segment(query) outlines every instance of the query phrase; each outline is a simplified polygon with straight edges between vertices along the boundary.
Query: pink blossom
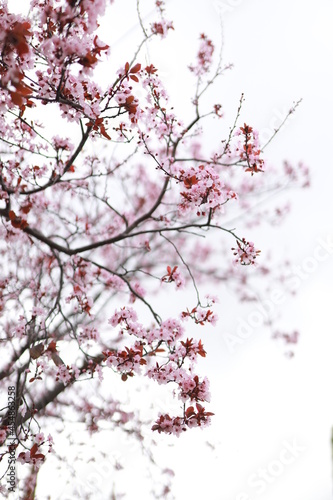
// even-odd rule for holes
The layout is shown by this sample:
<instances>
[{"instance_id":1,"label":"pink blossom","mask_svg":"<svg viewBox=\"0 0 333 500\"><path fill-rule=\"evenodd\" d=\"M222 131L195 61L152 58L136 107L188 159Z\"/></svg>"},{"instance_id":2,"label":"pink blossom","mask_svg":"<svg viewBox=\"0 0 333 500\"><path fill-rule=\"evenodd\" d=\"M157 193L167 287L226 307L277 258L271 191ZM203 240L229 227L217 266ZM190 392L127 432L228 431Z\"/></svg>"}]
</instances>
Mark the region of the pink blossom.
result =
<instances>
[{"instance_id":1,"label":"pink blossom","mask_svg":"<svg viewBox=\"0 0 333 500\"><path fill-rule=\"evenodd\" d=\"M4 443L4 442L6 439L7 434L5 430L4 429L0 429L0 442L1 444Z\"/></svg>"},{"instance_id":2,"label":"pink blossom","mask_svg":"<svg viewBox=\"0 0 333 500\"><path fill-rule=\"evenodd\" d=\"M250 171L252 176L256 172L263 172L265 164L263 159L261 156L261 151L259 147L259 136L258 132L251 127L244 123L244 126L239 128L235 133L235 136L241 136L241 141L238 142L235 148L235 154L239 156L240 160L245 162L246 166L245 171Z\"/></svg>"},{"instance_id":3,"label":"pink blossom","mask_svg":"<svg viewBox=\"0 0 333 500\"><path fill-rule=\"evenodd\" d=\"M177 289L182 289L184 286L185 281L177 265L173 267L167 266L167 274L162 277L160 281L168 283L175 282Z\"/></svg>"},{"instance_id":4,"label":"pink blossom","mask_svg":"<svg viewBox=\"0 0 333 500\"><path fill-rule=\"evenodd\" d=\"M169 22L163 19L161 19L161 21L153 23L152 22L151 29L152 33L155 34L161 35L161 38L165 38L169 29L174 29L173 24L172 22Z\"/></svg>"},{"instance_id":5,"label":"pink blossom","mask_svg":"<svg viewBox=\"0 0 333 500\"><path fill-rule=\"evenodd\" d=\"M133 373L141 373L142 366L146 364L146 360L143 357L143 346L139 343L135 343L132 348L125 347L125 349L121 351L114 352L110 351L105 353L104 354L106 358L106 365L109 367L116 367L127 379L127 375L133 376Z\"/></svg>"},{"instance_id":6,"label":"pink blossom","mask_svg":"<svg viewBox=\"0 0 333 500\"><path fill-rule=\"evenodd\" d=\"M38 433L35 437L35 442L39 445L41 445L45 440L44 434L42 433Z\"/></svg>"},{"instance_id":7,"label":"pink blossom","mask_svg":"<svg viewBox=\"0 0 333 500\"><path fill-rule=\"evenodd\" d=\"M192 72L196 75L199 76L209 71L212 62L212 58L214 51L214 46L211 40L207 38L206 34L201 34L200 38L201 42L197 56L197 64L189 67Z\"/></svg>"},{"instance_id":8,"label":"pink blossom","mask_svg":"<svg viewBox=\"0 0 333 500\"><path fill-rule=\"evenodd\" d=\"M127 307L122 307L120 311L116 310L114 314L109 320L108 322L114 327L118 325L119 324L130 322L135 322L137 319L137 315L133 308Z\"/></svg>"},{"instance_id":9,"label":"pink blossom","mask_svg":"<svg viewBox=\"0 0 333 500\"><path fill-rule=\"evenodd\" d=\"M244 265L252 265L256 263L256 257L260 254L260 250L257 250L252 242L247 242L244 238L241 241L236 239L237 248L232 248L233 252L236 257L234 260L234 263Z\"/></svg>"},{"instance_id":10,"label":"pink blossom","mask_svg":"<svg viewBox=\"0 0 333 500\"><path fill-rule=\"evenodd\" d=\"M56 381L59 380L66 385L71 381L78 378L79 376L79 370L75 365L70 367L63 364L61 364L61 365L57 367L56 375Z\"/></svg>"},{"instance_id":11,"label":"pink blossom","mask_svg":"<svg viewBox=\"0 0 333 500\"><path fill-rule=\"evenodd\" d=\"M181 185L184 189L180 193L182 198L179 207L180 213L185 215L191 210L195 211L198 216L207 214L211 210L216 210L221 208L227 200L227 194L225 187L218 174L210 165L200 165L197 167L191 167L185 170L181 169L176 177L181 181Z\"/></svg>"},{"instance_id":12,"label":"pink blossom","mask_svg":"<svg viewBox=\"0 0 333 500\"><path fill-rule=\"evenodd\" d=\"M30 463L30 452L28 451L24 453L20 453L20 454L17 459L17 461L23 464L28 463Z\"/></svg>"}]
</instances>

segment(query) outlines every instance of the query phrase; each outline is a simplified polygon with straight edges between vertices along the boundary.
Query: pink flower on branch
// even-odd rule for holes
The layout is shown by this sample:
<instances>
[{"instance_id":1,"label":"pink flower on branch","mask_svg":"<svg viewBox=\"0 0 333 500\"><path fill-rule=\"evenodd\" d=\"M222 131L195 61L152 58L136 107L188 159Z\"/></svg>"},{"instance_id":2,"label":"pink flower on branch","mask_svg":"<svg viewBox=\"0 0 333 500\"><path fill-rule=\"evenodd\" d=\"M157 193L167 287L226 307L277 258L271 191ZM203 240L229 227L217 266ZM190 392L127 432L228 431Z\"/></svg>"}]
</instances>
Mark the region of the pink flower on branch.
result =
<instances>
[{"instance_id":1,"label":"pink flower on branch","mask_svg":"<svg viewBox=\"0 0 333 500\"><path fill-rule=\"evenodd\" d=\"M160 281L167 283L175 282L177 289L180 289L184 287L184 279L181 274L178 268L178 266L174 266L173 269L171 266L167 266L167 274L162 277Z\"/></svg>"},{"instance_id":2,"label":"pink flower on branch","mask_svg":"<svg viewBox=\"0 0 333 500\"><path fill-rule=\"evenodd\" d=\"M216 314L210 309L204 308L197 306L198 307L194 307L190 312L187 308L187 311L183 311L181 314L181 318L185 321L188 317L189 318L193 319L195 323L200 325L202 326L208 323L213 324L211 325L215 326L218 318Z\"/></svg>"},{"instance_id":3,"label":"pink flower on branch","mask_svg":"<svg viewBox=\"0 0 333 500\"><path fill-rule=\"evenodd\" d=\"M240 241L236 239L237 248L232 248L235 258L234 262L238 264L245 265L252 265L256 263L256 259L261 251L256 249L253 242L247 242L244 238Z\"/></svg>"},{"instance_id":4,"label":"pink flower on branch","mask_svg":"<svg viewBox=\"0 0 333 500\"><path fill-rule=\"evenodd\" d=\"M39 451L39 446L36 442L29 451L25 452L21 452L18 456L18 461L23 464L27 463L31 464L38 469L42 464L45 460L45 455Z\"/></svg>"},{"instance_id":5,"label":"pink flower on branch","mask_svg":"<svg viewBox=\"0 0 333 500\"><path fill-rule=\"evenodd\" d=\"M238 144L235 150L237 154L239 154L240 161L245 161L247 165L246 172L251 172L251 176L252 175L257 172L264 172L264 160L260 157L261 151L259 148L259 140L258 133L251 127L245 124L244 126L239 128L235 135L241 136L243 142Z\"/></svg>"},{"instance_id":6,"label":"pink flower on branch","mask_svg":"<svg viewBox=\"0 0 333 500\"><path fill-rule=\"evenodd\" d=\"M181 433L189 429L187 428L200 427L205 427L210 425L210 417L214 415L214 414L210 412L206 412L204 407L197 403L196 405L196 409L192 406L188 407L186 411L184 417L171 417L167 414L163 415L160 415L157 421L152 427L152 431L158 431L158 433L175 434L178 438Z\"/></svg>"},{"instance_id":7,"label":"pink flower on branch","mask_svg":"<svg viewBox=\"0 0 333 500\"><path fill-rule=\"evenodd\" d=\"M203 216L209 213L210 210L213 211L221 210L224 204L230 199L229 190L226 190L224 184L221 180L219 175L211 165L200 165L197 167L192 167L186 170L180 169L177 178L186 189L180 193L182 198L179 207L180 212L185 214L191 210L195 210L198 216Z\"/></svg>"},{"instance_id":8,"label":"pink flower on branch","mask_svg":"<svg viewBox=\"0 0 333 500\"><path fill-rule=\"evenodd\" d=\"M167 33L170 29L174 30L173 23L165 20L163 16L164 8L164 1L160 0L156 0L155 3L156 7L159 12L161 19L159 22L155 22L151 24L151 30L152 34L161 36L161 38L165 38L167 34Z\"/></svg>"},{"instance_id":9,"label":"pink flower on branch","mask_svg":"<svg viewBox=\"0 0 333 500\"><path fill-rule=\"evenodd\" d=\"M143 357L143 347L140 343L136 343L132 348L125 347L125 349L121 351L113 352L109 351L104 353L105 357L106 365L109 367L114 367L118 369L122 374L122 379L126 380L128 376L132 376L136 373L140 374L142 365L146 365L147 361Z\"/></svg>"},{"instance_id":10,"label":"pink flower on branch","mask_svg":"<svg viewBox=\"0 0 333 500\"><path fill-rule=\"evenodd\" d=\"M151 30L153 34L161 35L162 38L165 38L169 29L174 29L173 26L172 22L168 22L164 20L159 21L161 22L156 22L151 25Z\"/></svg>"},{"instance_id":11,"label":"pink flower on branch","mask_svg":"<svg viewBox=\"0 0 333 500\"><path fill-rule=\"evenodd\" d=\"M35 437L35 441L38 445L39 447L45 440L45 438L43 433L38 433Z\"/></svg>"},{"instance_id":12,"label":"pink flower on branch","mask_svg":"<svg viewBox=\"0 0 333 500\"><path fill-rule=\"evenodd\" d=\"M196 65L189 66L189 68L195 75L200 76L209 71L213 60L214 46L212 42L205 34L200 34L200 41L201 41L199 49L197 56L197 61ZM215 109L217 115L220 111L220 107L216 106Z\"/></svg>"},{"instance_id":13,"label":"pink flower on branch","mask_svg":"<svg viewBox=\"0 0 333 500\"><path fill-rule=\"evenodd\" d=\"M5 442L7 435L7 433L5 429L0 429L0 444L3 444Z\"/></svg>"}]
</instances>

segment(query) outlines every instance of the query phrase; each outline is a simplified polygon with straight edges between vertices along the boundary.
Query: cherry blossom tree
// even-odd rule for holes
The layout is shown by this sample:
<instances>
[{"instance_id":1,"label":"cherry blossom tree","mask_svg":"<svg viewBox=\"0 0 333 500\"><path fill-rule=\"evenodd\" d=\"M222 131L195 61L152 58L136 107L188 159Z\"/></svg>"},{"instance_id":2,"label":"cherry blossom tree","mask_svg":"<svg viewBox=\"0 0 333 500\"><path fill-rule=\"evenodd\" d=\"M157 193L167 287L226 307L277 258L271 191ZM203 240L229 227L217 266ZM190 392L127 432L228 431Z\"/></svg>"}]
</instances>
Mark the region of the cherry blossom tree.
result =
<instances>
[{"instance_id":1,"label":"cherry blossom tree","mask_svg":"<svg viewBox=\"0 0 333 500\"><path fill-rule=\"evenodd\" d=\"M243 294L254 267L257 276L266 277L265 257L251 240L250 228L242 227L241 214L249 210L251 195L286 185L307 186L310 178L306 166L285 163L283 173L266 168L265 149L254 126L241 122L243 95L235 106L235 118L224 138L209 151L205 143L205 121L214 120L217 128L223 119L223 108L218 102L205 109L201 102L215 81L230 68L215 53L215 46L207 34L200 34L196 59L187 67L192 80L192 119L185 124L174 109L160 78L158 65L145 63L144 51L148 41L164 38L174 29L162 1L156 1L155 21L146 26L137 10L143 40L136 50L124 57L123 64L104 86L96 80L96 67L108 60L110 48L98 35L98 19L111 7L106 0L32 0L28 17L11 13L6 0L0 6L0 143L0 224L2 265L0 273L1 345L0 377L2 394L12 396L12 403L3 404L0 434L3 464L16 451L22 498L34 498L37 473L58 441L52 430L52 422L71 417L85 423L90 433L99 433L101 420L139 436L142 422L110 393L102 395L103 378L112 374L125 382L135 376L169 387L178 403L179 412L158 413L150 424L152 433L182 434L194 427L208 426L215 410L210 407L209 380L196 370L196 360L207 355L203 343L193 331L216 323L215 295L201 296L200 286L207 283L214 289L222 281ZM170 310L168 317L160 312L158 293L180 294L192 288L196 298L185 308ZM225 223L230 213L238 222L242 233ZM269 214L279 219L283 210ZM5 493L7 466L2 481ZM260 223L260 213L255 215L255 223Z\"/></svg>"}]
</instances>

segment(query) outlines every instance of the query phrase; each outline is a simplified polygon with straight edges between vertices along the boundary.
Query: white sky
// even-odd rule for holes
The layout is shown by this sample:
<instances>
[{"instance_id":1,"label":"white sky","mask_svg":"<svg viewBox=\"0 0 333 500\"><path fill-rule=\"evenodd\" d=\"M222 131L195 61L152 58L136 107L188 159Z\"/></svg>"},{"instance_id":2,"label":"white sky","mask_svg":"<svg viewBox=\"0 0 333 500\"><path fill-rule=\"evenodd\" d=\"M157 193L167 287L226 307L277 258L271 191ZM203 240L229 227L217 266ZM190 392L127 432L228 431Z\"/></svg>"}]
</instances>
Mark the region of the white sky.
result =
<instances>
[{"instance_id":1,"label":"white sky","mask_svg":"<svg viewBox=\"0 0 333 500\"><path fill-rule=\"evenodd\" d=\"M328 500L332 498L332 477L330 435L333 419L332 383L333 379L332 346L332 286L333 258L330 254L313 272L306 272L296 300L286 302L281 306L285 327L298 327L301 332L301 340L293 360L286 359L276 343L270 340L268 333L257 329L233 354L229 352L223 338L224 329L237 328L239 317L245 319L249 313L235 307L232 312L222 296L218 311L222 323L202 336L208 355L199 368L211 379L213 422L208 430L188 433L179 439L156 437L162 461L175 470L174 489L176 499L245 500ZM294 100L304 99L295 116L281 132L267 152L271 160L278 162L282 159L303 160L311 167L313 184L310 190L299 193L287 193L294 199L293 210L285 225L273 230L256 231L256 236L265 250L273 242L277 256L287 256L303 267L307 258L312 256L320 238L333 237L332 210L332 146L333 32L333 0L246 0L204 1L168 0L167 17L174 20L175 30L168 39L150 51L151 61L158 67L177 106L184 105L184 113L189 112L184 101L189 97L184 70L195 53L199 33L206 32L218 44L221 33L217 5L223 9L224 61L235 63L235 68L220 80L215 89L217 103L221 102L231 123L241 92L245 93L246 98L242 118L259 130L274 127L274 119L288 109ZM140 32L132 28L136 23L135 0L115 0L114 17L107 22L103 40L113 46L111 65L115 69L132 55L130 48ZM130 498L148 498L136 462L139 458L133 451L124 458L130 467L124 480ZM263 492L248 483L250 477L259 473L260 467L277 473L263 483ZM292 464L280 464L287 444L296 441L301 449ZM149 11L151 3L142 0L142 12ZM124 22L120 24L116 12L121 13ZM212 443L216 449L210 450L205 441ZM47 489L47 478L41 479Z\"/></svg>"}]
</instances>

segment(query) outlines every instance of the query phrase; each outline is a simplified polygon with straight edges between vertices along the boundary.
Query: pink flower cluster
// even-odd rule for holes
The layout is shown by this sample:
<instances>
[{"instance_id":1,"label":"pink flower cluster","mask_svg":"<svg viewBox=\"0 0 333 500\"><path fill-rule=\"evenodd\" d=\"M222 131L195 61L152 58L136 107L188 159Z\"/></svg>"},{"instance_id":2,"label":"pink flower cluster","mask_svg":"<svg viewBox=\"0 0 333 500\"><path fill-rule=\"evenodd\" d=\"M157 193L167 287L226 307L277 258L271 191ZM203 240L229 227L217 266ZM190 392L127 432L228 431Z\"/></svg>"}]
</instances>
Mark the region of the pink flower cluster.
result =
<instances>
[{"instance_id":1,"label":"pink flower cluster","mask_svg":"<svg viewBox=\"0 0 333 500\"><path fill-rule=\"evenodd\" d=\"M185 360L185 358L195 363L198 355L204 357L206 356L206 352L203 347L202 340L196 340L187 338L187 341L180 341L180 345L177 350L176 350L170 355L169 359L178 363L179 359Z\"/></svg>"},{"instance_id":2,"label":"pink flower cluster","mask_svg":"<svg viewBox=\"0 0 333 500\"><path fill-rule=\"evenodd\" d=\"M16 105L21 106L31 93L31 89L28 84L24 81L24 74L22 69L29 69L33 67L34 59L29 43L31 40L32 35L30 22L24 20L22 16L18 15L10 14L7 9L7 2L5 2L0 11L0 42L1 50L0 61L1 83L1 109L6 103L9 109Z\"/></svg>"},{"instance_id":3,"label":"pink flower cluster","mask_svg":"<svg viewBox=\"0 0 333 500\"><path fill-rule=\"evenodd\" d=\"M204 216L211 210L216 210L221 208L228 199L227 193L225 187L217 173L211 165L200 165L197 167L191 167L185 170L180 168L177 178L187 190L180 192L182 199L178 206L180 213L184 215L195 209L197 216Z\"/></svg>"},{"instance_id":4,"label":"pink flower cluster","mask_svg":"<svg viewBox=\"0 0 333 500\"><path fill-rule=\"evenodd\" d=\"M77 62L86 70L93 67L97 62L97 55L100 55L100 50L107 50L108 47L102 46L97 36L91 35L97 28L97 18L104 13L105 7L105 0L99 0L92 2L89 0L83 0L79 2L64 2L60 5L52 0L33 0L32 5L35 9L40 11L40 18L41 22L39 36L39 41L42 52L46 55L48 59L59 65L70 62ZM50 36L45 36L45 29ZM85 12L84 16L80 15L81 12Z\"/></svg>"},{"instance_id":5,"label":"pink flower cluster","mask_svg":"<svg viewBox=\"0 0 333 500\"><path fill-rule=\"evenodd\" d=\"M174 29L173 24L174 23L162 19L161 21L152 23L151 28L152 33L155 34L159 35L163 38L165 38L169 29Z\"/></svg>"},{"instance_id":6,"label":"pink flower cluster","mask_svg":"<svg viewBox=\"0 0 333 500\"><path fill-rule=\"evenodd\" d=\"M181 316L183 320L185 320L189 318L193 319L195 323L203 326L204 325L208 323L213 324L211 325L215 326L218 319L218 315L214 314L212 310L205 308L203 308L198 306L189 311L190 310L184 311L182 312Z\"/></svg>"},{"instance_id":7,"label":"pink flower cluster","mask_svg":"<svg viewBox=\"0 0 333 500\"><path fill-rule=\"evenodd\" d=\"M121 323L125 323L126 325L126 329L128 329L129 325L135 323L137 320L137 314L135 310L133 308L129 307L122 307L118 312L117 308L115 312L113 315L108 321L108 323L115 327Z\"/></svg>"},{"instance_id":8,"label":"pink flower cluster","mask_svg":"<svg viewBox=\"0 0 333 500\"><path fill-rule=\"evenodd\" d=\"M310 187L310 174L309 169L303 162L299 162L297 166L292 166L290 162L286 161L285 160L284 165L284 171L290 182L298 183L302 187Z\"/></svg>"},{"instance_id":9,"label":"pink flower cluster","mask_svg":"<svg viewBox=\"0 0 333 500\"><path fill-rule=\"evenodd\" d=\"M124 350L118 351L117 352L109 351L104 352L105 359L107 367L114 367L121 371L124 377L133 376L134 373L141 373L141 369L142 365L146 365L147 363L143 356L143 347L141 343L137 341L134 344L132 348L125 347Z\"/></svg>"},{"instance_id":10,"label":"pink flower cluster","mask_svg":"<svg viewBox=\"0 0 333 500\"><path fill-rule=\"evenodd\" d=\"M244 238L240 241L236 239L237 248L232 248L234 254L236 258L235 257L234 263L245 265L252 265L256 263L256 257L260 254L260 250L255 249L253 242L247 242Z\"/></svg>"},{"instance_id":11,"label":"pink flower cluster","mask_svg":"<svg viewBox=\"0 0 333 500\"><path fill-rule=\"evenodd\" d=\"M210 425L211 417L213 413L205 411L205 408L198 403L196 403L196 409L192 406L188 407L183 417L171 417L167 414L163 415L160 415L158 419L154 425L153 424L152 430L156 430L160 433L163 432L169 434L173 434L178 437L181 433L187 430L187 428L200 427L204 427Z\"/></svg>"},{"instance_id":12,"label":"pink flower cluster","mask_svg":"<svg viewBox=\"0 0 333 500\"><path fill-rule=\"evenodd\" d=\"M192 367L186 368L185 361L192 363L196 361L198 355L204 357L206 353L201 342L192 339L182 340L184 329L180 321L172 318L163 321L157 326L146 330L137 320L137 313L130 307L124 307L115 312L108 322L114 327L120 326L121 332L136 336L138 339L133 346L118 350L111 350L103 352L107 366L115 368L122 373L123 381L136 373L141 373L142 368L146 366L146 375L160 384L175 383L178 389L178 398L184 403L194 401L210 401L209 384L207 378L200 380L198 376L192 372ZM161 366L157 361L155 366L150 368L145 358L147 355L155 356L168 350L168 361ZM175 417L174 424L174 431L176 433L189 427L189 420L182 417ZM201 323L205 321L212 322L212 312L204 310L204 316L199 309L197 321ZM198 425L203 425L203 418ZM166 422L171 423L167 417ZM178 425L181 420L183 425ZM192 421L190 425L195 425Z\"/></svg>"},{"instance_id":13,"label":"pink flower cluster","mask_svg":"<svg viewBox=\"0 0 333 500\"><path fill-rule=\"evenodd\" d=\"M157 363L155 367L147 371L147 376L162 385L171 382L175 382L178 386L179 391L178 396L181 401L186 402L187 400L202 401L210 401L209 384L208 380L206 377L200 382L198 375L193 375L182 368L178 368L172 363L161 366Z\"/></svg>"},{"instance_id":14,"label":"pink flower cluster","mask_svg":"<svg viewBox=\"0 0 333 500\"><path fill-rule=\"evenodd\" d=\"M85 292L81 287L80 285L76 284L73 289L73 293L69 295L66 299L67 304L68 303L73 300L77 300L77 305L73 307L75 311L81 311L90 314L90 311L93 305L93 300L92 298L87 296Z\"/></svg>"},{"instance_id":15,"label":"pink flower cluster","mask_svg":"<svg viewBox=\"0 0 333 500\"><path fill-rule=\"evenodd\" d=\"M19 463L25 464L27 463L32 465L38 469L42 464L45 460L45 454L41 452L39 448L46 442L45 438L43 433L38 433L35 437L35 442L31 448L31 449L25 452L22 452L19 454L17 459ZM48 449L48 453L52 452L53 446L53 437L49 434L47 439L49 448Z\"/></svg>"},{"instance_id":16,"label":"pink flower cluster","mask_svg":"<svg viewBox=\"0 0 333 500\"><path fill-rule=\"evenodd\" d=\"M239 156L240 160L246 162L247 167L245 171L250 171L252 176L255 172L263 172L264 168L264 160L260 157L261 151L259 145L259 137L258 132L251 127L246 124L238 129L235 134L237 136L241 136L241 139L236 146L235 151Z\"/></svg>"},{"instance_id":17,"label":"pink flower cluster","mask_svg":"<svg viewBox=\"0 0 333 500\"><path fill-rule=\"evenodd\" d=\"M70 382L78 378L79 376L79 370L75 365L71 366L71 367L67 365L62 364L59 366L57 366L57 370L55 375L55 379L56 381L60 381L64 384L66 385Z\"/></svg>"},{"instance_id":18,"label":"pink flower cluster","mask_svg":"<svg viewBox=\"0 0 333 500\"><path fill-rule=\"evenodd\" d=\"M149 345L155 341L163 341L172 344L181 338L184 332L184 328L178 320L172 318L162 321L160 326L149 329L145 329L141 324L137 322L137 313L130 307L124 307L119 310L116 310L113 316L107 321L114 327L121 326L121 332L136 336L138 338L146 341Z\"/></svg>"},{"instance_id":19,"label":"pink flower cluster","mask_svg":"<svg viewBox=\"0 0 333 500\"><path fill-rule=\"evenodd\" d=\"M21 452L16 460L22 464L31 464L37 468L39 469L45 459L45 455L41 453L38 453L32 454L31 450L26 452Z\"/></svg>"},{"instance_id":20,"label":"pink flower cluster","mask_svg":"<svg viewBox=\"0 0 333 500\"><path fill-rule=\"evenodd\" d=\"M0 39L1 51L0 64L2 85L0 92L3 101L8 107L19 106L22 112L27 107L35 107L34 98L47 102L58 102L66 119L79 121L84 115L94 119L100 115L100 106L101 90L89 80L88 76L99 60L101 54L107 51L109 47L101 42L93 32L97 27L97 17L105 12L105 0L72 2L62 2L51 0L33 0L30 5L37 24L31 30L31 23L20 16L7 13L6 1L0 13ZM43 61L42 69L34 69L39 66L35 64L37 51L33 48L38 46L38 55ZM71 65L79 65L81 71L71 71ZM25 132L30 133L27 127Z\"/></svg>"},{"instance_id":21,"label":"pink flower cluster","mask_svg":"<svg viewBox=\"0 0 333 500\"><path fill-rule=\"evenodd\" d=\"M137 98L132 94L133 87L124 79L115 94L115 99L119 106L122 111L127 112L131 123L136 124L138 120L139 111L139 102Z\"/></svg>"},{"instance_id":22,"label":"pink flower cluster","mask_svg":"<svg viewBox=\"0 0 333 500\"><path fill-rule=\"evenodd\" d=\"M3 444L4 443L6 439L7 433L5 429L0 429L0 444Z\"/></svg>"},{"instance_id":23,"label":"pink flower cluster","mask_svg":"<svg viewBox=\"0 0 333 500\"><path fill-rule=\"evenodd\" d=\"M152 34L159 35L163 38L165 38L169 29L174 29L173 26L172 22L169 22L165 20L163 16L164 8L164 1L162 0L155 0L155 4L159 12L161 18L159 22L155 22L151 24L151 28Z\"/></svg>"},{"instance_id":24,"label":"pink flower cluster","mask_svg":"<svg viewBox=\"0 0 333 500\"><path fill-rule=\"evenodd\" d=\"M92 297L88 295L90 289L95 279L95 275L90 264L89 264L79 257L74 256L72 260L73 266L68 265L68 270L67 277L68 281L72 283L73 292L65 298L66 302L69 303L74 300L76 303L74 307L74 311L79 311L91 315L91 310L93 306L93 301Z\"/></svg>"},{"instance_id":25,"label":"pink flower cluster","mask_svg":"<svg viewBox=\"0 0 333 500\"><path fill-rule=\"evenodd\" d=\"M145 66L145 77L141 84L147 91L147 100L148 104L142 111L140 131L141 130L141 135L145 137L145 142L147 139L147 132L154 131L154 135L159 139L168 138L172 137L173 140L180 138L183 132L183 125L177 118L174 113L167 109L168 96L162 83L157 74L157 70L153 65Z\"/></svg>"},{"instance_id":26,"label":"pink flower cluster","mask_svg":"<svg viewBox=\"0 0 333 500\"><path fill-rule=\"evenodd\" d=\"M191 65L189 68L195 75L200 76L208 72L211 66L214 50L214 46L212 42L205 34L201 34L200 37L201 42L197 56L197 65Z\"/></svg>"},{"instance_id":27,"label":"pink flower cluster","mask_svg":"<svg viewBox=\"0 0 333 500\"><path fill-rule=\"evenodd\" d=\"M100 336L98 330L94 327L90 325L85 325L87 326L83 326L82 330L79 333L79 340L82 341L91 340L96 341L96 342L100 340Z\"/></svg>"},{"instance_id":28,"label":"pink flower cluster","mask_svg":"<svg viewBox=\"0 0 333 500\"><path fill-rule=\"evenodd\" d=\"M184 328L178 320L170 318L161 323L160 326L154 329L149 332L149 340L162 340L166 342L170 345L174 345L176 341L182 338L184 332Z\"/></svg>"},{"instance_id":29,"label":"pink flower cluster","mask_svg":"<svg viewBox=\"0 0 333 500\"><path fill-rule=\"evenodd\" d=\"M160 281L167 283L175 282L177 289L180 289L184 287L184 283L185 283L184 279L179 270L178 266L174 266L173 269L171 266L167 266L167 274L162 277Z\"/></svg>"}]
</instances>

